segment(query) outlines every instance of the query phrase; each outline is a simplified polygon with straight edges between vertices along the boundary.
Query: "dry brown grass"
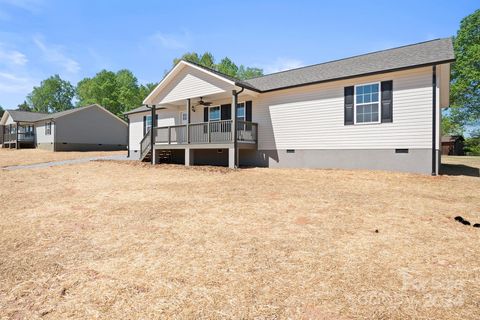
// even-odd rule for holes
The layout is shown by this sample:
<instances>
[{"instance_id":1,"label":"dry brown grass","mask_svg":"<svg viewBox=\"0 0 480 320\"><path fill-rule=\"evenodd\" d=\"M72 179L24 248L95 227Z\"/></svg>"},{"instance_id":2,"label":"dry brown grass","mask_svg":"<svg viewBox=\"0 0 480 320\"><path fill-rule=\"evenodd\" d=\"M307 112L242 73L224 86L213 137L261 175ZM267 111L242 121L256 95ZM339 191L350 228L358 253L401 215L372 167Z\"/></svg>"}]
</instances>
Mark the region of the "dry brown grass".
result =
<instances>
[{"instance_id":1,"label":"dry brown grass","mask_svg":"<svg viewBox=\"0 0 480 320\"><path fill-rule=\"evenodd\" d=\"M232 171L226 169L144 165L138 163L96 162L71 166L9 172L0 171L4 188L0 192L0 317L16 319L100 318L105 319L198 318L317 319L478 319L480 303L480 229L464 226L453 220L454 216L461 215L473 222L480 222L480 179L471 177L436 177L367 171L251 169Z\"/></svg>"},{"instance_id":2,"label":"dry brown grass","mask_svg":"<svg viewBox=\"0 0 480 320\"><path fill-rule=\"evenodd\" d=\"M441 160L442 158L442 163L447 164L463 165L478 168L480 168L480 156L448 156L442 155Z\"/></svg>"},{"instance_id":3,"label":"dry brown grass","mask_svg":"<svg viewBox=\"0 0 480 320\"><path fill-rule=\"evenodd\" d=\"M100 151L78 152L54 152L38 149L23 149L15 150L17 149L0 148L0 167L32 164L45 162L67 160L72 159L93 157L100 156L105 156L119 154L126 154L126 151Z\"/></svg>"}]
</instances>

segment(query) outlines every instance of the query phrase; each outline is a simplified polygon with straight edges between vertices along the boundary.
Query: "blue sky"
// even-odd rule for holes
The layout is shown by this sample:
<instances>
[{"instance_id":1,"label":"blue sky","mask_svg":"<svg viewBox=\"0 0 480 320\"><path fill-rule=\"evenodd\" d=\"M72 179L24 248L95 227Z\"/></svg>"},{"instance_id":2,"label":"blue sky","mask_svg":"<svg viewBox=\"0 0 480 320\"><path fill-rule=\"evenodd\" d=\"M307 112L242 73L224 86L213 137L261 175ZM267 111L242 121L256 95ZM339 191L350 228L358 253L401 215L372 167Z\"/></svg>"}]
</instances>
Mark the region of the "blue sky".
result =
<instances>
[{"instance_id":1,"label":"blue sky","mask_svg":"<svg viewBox=\"0 0 480 320\"><path fill-rule=\"evenodd\" d=\"M327 1L235 1L152 1L0 0L0 105L6 108L15 108L40 81L55 73L75 84L84 77L90 77L103 68L115 71L122 68L133 70L140 83L160 81L165 71L171 68L172 59L188 51L211 51L218 60L225 56L232 58L236 63L263 68L268 73L397 46L454 35L462 18L477 9L479 3L475 1Z\"/></svg>"}]
</instances>

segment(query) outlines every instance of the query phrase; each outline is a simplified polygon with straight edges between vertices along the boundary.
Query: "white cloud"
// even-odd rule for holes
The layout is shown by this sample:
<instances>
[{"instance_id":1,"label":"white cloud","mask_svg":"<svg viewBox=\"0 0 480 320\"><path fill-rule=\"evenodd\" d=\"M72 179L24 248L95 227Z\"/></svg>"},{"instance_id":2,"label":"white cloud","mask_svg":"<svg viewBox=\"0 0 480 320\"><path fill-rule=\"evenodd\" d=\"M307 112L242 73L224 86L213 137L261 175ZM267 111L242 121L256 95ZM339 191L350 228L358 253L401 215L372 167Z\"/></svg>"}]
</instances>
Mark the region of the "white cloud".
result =
<instances>
[{"instance_id":1,"label":"white cloud","mask_svg":"<svg viewBox=\"0 0 480 320\"><path fill-rule=\"evenodd\" d=\"M36 82L36 81L30 78L18 76L14 74L5 72L0 72L0 92L5 93L23 93L31 91Z\"/></svg>"},{"instance_id":2,"label":"white cloud","mask_svg":"<svg viewBox=\"0 0 480 320\"><path fill-rule=\"evenodd\" d=\"M35 36L33 40L36 46L40 49L46 60L63 68L66 72L71 73L76 73L80 70L80 66L78 62L73 59L68 57L63 53L64 49L62 46L54 45L50 44L46 44L41 36Z\"/></svg>"},{"instance_id":3,"label":"white cloud","mask_svg":"<svg viewBox=\"0 0 480 320\"><path fill-rule=\"evenodd\" d=\"M265 74L267 74L288 70L298 68L304 66L304 64L301 60L289 58L278 58L272 62L267 64L261 65L260 66L264 71Z\"/></svg>"},{"instance_id":4,"label":"white cloud","mask_svg":"<svg viewBox=\"0 0 480 320\"><path fill-rule=\"evenodd\" d=\"M22 53L18 51L14 50L7 50L2 48L1 43L0 45L0 63L6 65L10 65L21 66L25 65L28 61L27 56Z\"/></svg>"},{"instance_id":5,"label":"white cloud","mask_svg":"<svg viewBox=\"0 0 480 320\"><path fill-rule=\"evenodd\" d=\"M167 49L184 49L188 48L190 40L190 35L186 31L181 34L170 34L158 32L149 37L154 44L158 44Z\"/></svg>"},{"instance_id":6,"label":"white cloud","mask_svg":"<svg viewBox=\"0 0 480 320\"><path fill-rule=\"evenodd\" d=\"M44 3L44 0L0 0L0 3L3 3L10 6L17 7L30 12L33 13L38 13L41 9Z\"/></svg>"}]
</instances>

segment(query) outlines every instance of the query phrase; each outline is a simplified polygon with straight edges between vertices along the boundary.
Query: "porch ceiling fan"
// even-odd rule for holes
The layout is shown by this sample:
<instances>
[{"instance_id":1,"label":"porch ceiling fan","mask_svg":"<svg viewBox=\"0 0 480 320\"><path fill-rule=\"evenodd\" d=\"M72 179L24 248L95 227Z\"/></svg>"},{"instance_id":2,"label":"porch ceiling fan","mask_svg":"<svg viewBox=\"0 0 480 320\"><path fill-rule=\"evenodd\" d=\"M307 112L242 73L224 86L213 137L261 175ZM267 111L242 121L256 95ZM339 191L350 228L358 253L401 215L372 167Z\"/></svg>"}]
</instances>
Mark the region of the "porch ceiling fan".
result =
<instances>
[{"instance_id":1,"label":"porch ceiling fan","mask_svg":"<svg viewBox=\"0 0 480 320\"><path fill-rule=\"evenodd\" d=\"M196 106L209 106L213 103L212 102L208 102L203 100L203 97L201 97Z\"/></svg>"},{"instance_id":2,"label":"porch ceiling fan","mask_svg":"<svg viewBox=\"0 0 480 320\"><path fill-rule=\"evenodd\" d=\"M196 110L195 108L199 106L203 106L207 107L211 105L212 103L213 102L208 102L203 100L203 97L201 97L197 104L192 105L192 111L195 112Z\"/></svg>"}]
</instances>

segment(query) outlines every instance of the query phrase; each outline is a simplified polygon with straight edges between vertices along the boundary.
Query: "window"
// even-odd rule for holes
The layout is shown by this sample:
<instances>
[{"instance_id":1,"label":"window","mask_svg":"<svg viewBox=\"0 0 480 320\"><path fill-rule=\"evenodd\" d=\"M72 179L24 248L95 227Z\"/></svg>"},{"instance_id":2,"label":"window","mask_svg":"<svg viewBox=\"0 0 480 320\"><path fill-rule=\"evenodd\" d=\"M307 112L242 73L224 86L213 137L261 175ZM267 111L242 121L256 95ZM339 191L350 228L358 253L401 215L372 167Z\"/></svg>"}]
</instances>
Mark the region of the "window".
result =
<instances>
[{"instance_id":1,"label":"window","mask_svg":"<svg viewBox=\"0 0 480 320\"><path fill-rule=\"evenodd\" d=\"M51 135L52 122L48 122L46 123L45 124L45 135Z\"/></svg>"},{"instance_id":2,"label":"window","mask_svg":"<svg viewBox=\"0 0 480 320\"><path fill-rule=\"evenodd\" d=\"M379 111L379 90L380 86L379 83L372 83L374 84L359 85L355 86L355 123L379 123L380 118Z\"/></svg>"},{"instance_id":3,"label":"window","mask_svg":"<svg viewBox=\"0 0 480 320\"><path fill-rule=\"evenodd\" d=\"M209 121L217 121L221 120L221 114L219 105L214 107L210 107L209 110Z\"/></svg>"},{"instance_id":4,"label":"window","mask_svg":"<svg viewBox=\"0 0 480 320\"><path fill-rule=\"evenodd\" d=\"M151 115L147 115L146 118L145 129L147 133L151 128L152 126L152 119Z\"/></svg>"},{"instance_id":5,"label":"window","mask_svg":"<svg viewBox=\"0 0 480 320\"><path fill-rule=\"evenodd\" d=\"M245 105L244 103L240 103L238 104L237 105L237 120L244 121L245 121Z\"/></svg>"}]
</instances>

